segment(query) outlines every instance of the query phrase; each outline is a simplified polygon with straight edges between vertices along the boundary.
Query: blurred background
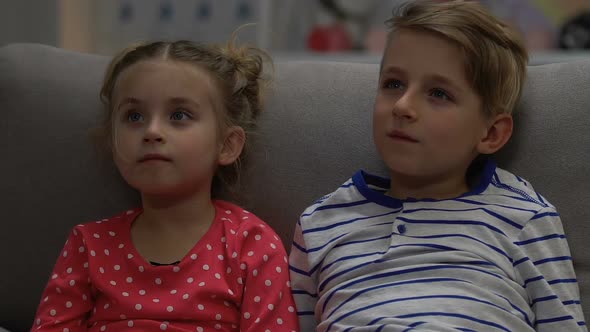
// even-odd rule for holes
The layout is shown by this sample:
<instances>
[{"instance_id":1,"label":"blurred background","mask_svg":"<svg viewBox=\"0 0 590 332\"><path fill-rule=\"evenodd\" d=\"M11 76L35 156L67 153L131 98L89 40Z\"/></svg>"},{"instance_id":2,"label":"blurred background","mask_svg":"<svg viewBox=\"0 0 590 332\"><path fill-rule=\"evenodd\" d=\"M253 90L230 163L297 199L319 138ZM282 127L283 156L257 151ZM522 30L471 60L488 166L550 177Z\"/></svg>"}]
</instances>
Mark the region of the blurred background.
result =
<instances>
[{"instance_id":1,"label":"blurred background","mask_svg":"<svg viewBox=\"0 0 590 332\"><path fill-rule=\"evenodd\" d=\"M378 62L385 42L386 28L383 23L404 0L3 0L0 15L0 45L19 42L42 43L76 51L109 55L135 41L158 39L186 39L208 42L222 42L228 39L236 28L247 23L258 23L239 32L239 41L253 44L265 48L278 59L323 59L362 62ZM590 0L480 0L493 12L517 28L523 35L531 54L531 64L565 61L582 57L590 57Z\"/></svg>"}]
</instances>

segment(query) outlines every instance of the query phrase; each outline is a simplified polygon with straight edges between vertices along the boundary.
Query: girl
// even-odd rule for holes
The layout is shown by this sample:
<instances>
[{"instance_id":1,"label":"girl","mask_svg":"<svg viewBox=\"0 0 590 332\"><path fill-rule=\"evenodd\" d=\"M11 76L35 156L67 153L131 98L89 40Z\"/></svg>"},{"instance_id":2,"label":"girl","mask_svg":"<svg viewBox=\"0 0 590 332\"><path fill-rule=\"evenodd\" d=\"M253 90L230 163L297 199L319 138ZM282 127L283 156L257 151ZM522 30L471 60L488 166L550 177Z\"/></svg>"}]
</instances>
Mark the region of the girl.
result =
<instances>
[{"instance_id":1,"label":"girl","mask_svg":"<svg viewBox=\"0 0 590 332\"><path fill-rule=\"evenodd\" d=\"M114 58L108 68L101 92L101 98L107 111L104 134L112 150L115 163L124 179L141 194L142 207L110 218L74 227L57 262L38 309L32 331L118 331L126 329L184 331L298 331L297 319L290 290L286 251L272 229L254 215L233 204L212 198L212 190L219 184L233 184L237 179L240 159L244 157L246 137L261 109L261 88L264 52L253 48L236 48L231 41L226 47L197 44L185 41L148 43L126 49Z\"/></svg>"}]
</instances>

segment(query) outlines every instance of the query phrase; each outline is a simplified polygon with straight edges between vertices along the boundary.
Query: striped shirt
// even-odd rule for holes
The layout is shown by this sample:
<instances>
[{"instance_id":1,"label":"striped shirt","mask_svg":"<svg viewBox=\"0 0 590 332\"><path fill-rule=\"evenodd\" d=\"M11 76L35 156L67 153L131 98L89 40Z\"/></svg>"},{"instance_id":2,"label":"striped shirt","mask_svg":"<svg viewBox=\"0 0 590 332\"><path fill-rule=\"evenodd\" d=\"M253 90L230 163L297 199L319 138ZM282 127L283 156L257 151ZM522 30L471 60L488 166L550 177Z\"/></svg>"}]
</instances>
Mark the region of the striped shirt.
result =
<instances>
[{"instance_id":1,"label":"striped shirt","mask_svg":"<svg viewBox=\"0 0 590 332\"><path fill-rule=\"evenodd\" d=\"M296 228L290 260L292 286L302 331L470 331L587 331L580 302L579 290L567 242L557 210L524 180L496 166L491 160L486 166L478 187L458 198L443 200L400 200L384 195L389 187L389 180L359 171L334 192L320 199L304 211Z\"/></svg>"}]
</instances>

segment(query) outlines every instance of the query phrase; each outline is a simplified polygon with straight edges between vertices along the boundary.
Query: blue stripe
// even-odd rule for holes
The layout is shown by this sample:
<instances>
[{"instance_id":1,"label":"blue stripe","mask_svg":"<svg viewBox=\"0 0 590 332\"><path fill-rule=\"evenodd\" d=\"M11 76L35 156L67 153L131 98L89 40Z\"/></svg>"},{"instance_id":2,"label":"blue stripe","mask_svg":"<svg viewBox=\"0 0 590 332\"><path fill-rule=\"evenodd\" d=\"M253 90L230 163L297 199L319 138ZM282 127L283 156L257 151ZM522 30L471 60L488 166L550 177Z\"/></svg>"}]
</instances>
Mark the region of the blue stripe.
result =
<instances>
[{"instance_id":1,"label":"blue stripe","mask_svg":"<svg viewBox=\"0 0 590 332\"><path fill-rule=\"evenodd\" d=\"M452 282L467 283L472 284L469 282L458 279L452 278L427 278L429 279L424 279L404 281L394 282L375 286L368 288L363 289L354 293L345 301L344 301L330 312L327 317L331 317L335 312L347 303L351 301L357 297L365 293L375 290L383 288L387 288L401 286L413 284L429 284L441 282Z\"/></svg>"},{"instance_id":2,"label":"blue stripe","mask_svg":"<svg viewBox=\"0 0 590 332\"><path fill-rule=\"evenodd\" d=\"M584 321L580 321L576 323L578 324L576 325L581 326L586 326L586 322Z\"/></svg>"},{"instance_id":3,"label":"blue stripe","mask_svg":"<svg viewBox=\"0 0 590 332\"><path fill-rule=\"evenodd\" d=\"M317 293L313 294L308 292L304 290L300 290L294 289L291 291L293 295L307 295L311 297L316 298L318 297L318 295Z\"/></svg>"},{"instance_id":4,"label":"blue stripe","mask_svg":"<svg viewBox=\"0 0 590 332\"><path fill-rule=\"evenodd\" d=\"M571 279L557 279L549 281L548 283L551 285L565 283L577 283L577 279L573 278Z\"/></svg>"},{"instance_id":5,"label":"blue stripe","mask_svg":"<svg viewBox=\"0 0 590 332\"><path fill-rule=\"evenodd\" d=\"M564 316L551 318L539 320L536 321L536 325L544 324L548 324L563 321L567 320L571 320L575 319L570 315L566 315L568 316Z\"/></svg>"},{"instance_id":6,"label":"blue stripe","mask_svg":"<svg viewBox=\"0 0 590 332\"><path fill-rule=\"evenodd\" d=\"M299 250L300 251L304 253L307 253L307 250L305 248L294 241L292 242L292 246Z\"/></svg>"},{"instance_id":7,"label":"blue stripe","mask_svg":"<svg viewBox=\"0 0 590 332\"><path fill-rule=\"evenodd\" d=\"M409 325L409 328L404 330L403 332L405 332L409 331L414 330L414 328L425 323L427 323L422 321L420 322L416 322Z\"/></svg>"},{"instance_id":8,"label":"blue stripe","mask_svg":"<svg viewBox=\"0 0 590 332\"><path fill-rule=\"evenodd\" d=\"M555 295L550 295L552 296L548 296L540 298L533 299L531 302L531 305L533 305L539 302L549 301L552 300L557 299L559 298Z\"/></svg>"},{"instance_id":9,"label":"blue stripe","mask_svg":"<svg viewBox=\"0 0 590 332\"><path fill-rule=\"evenodd\" d=\"M430 211L451 212L465 212L478 211L482 211L520 230L524 227L523 226L510 220L510 219L500 215L497 213L492 211L485 208L477 207L479 208L461 209L445 209L427 208L423 208L407 210L403 211L404 214L407 214L420 211ZM530 211L533 212L535 211Z\"/></svg>"},{"instance_id":10,"label":"blue stripe","mask_svg":"<svg viewBox=\"0 0 590 332\"><path fill-rule=\"evenodd\" d=\"M493 206L500 207L512 210L528 212L535 213L539 210L535 209L528 209L520 208L513 206L500 204L496 204L485 202L481 202L467 199L463 198L458 198L453 200L469 204L487 206Z\"/></svg>"},{"instance_id":11,"label":"blue stripe","mask_svg":"<svg viewBox=\"0 0 590 332\"><path fill-rule=\"evenodd\" d=\"M497 274L475 268L455 265L437 265L435 266L431 266L415 268L406 269L398 271L389 272L372 275L352 281L337 288L333 289L326 299L323 306L322 311L325 311L327 305L331 299L339 290L344 289L356 284L362 283L369 280L376 280L382 278L411 273L417 272L434 271L434 270L451 269L468 270L489 275L504 281L504 278Z\"/></svg>"},{"instance_id":12,"label":"blue stripe","mask_svg":"<svg viewBox=\"0 0 590 332\"><path fill-rule=\"evenodd\" d=\"M339 236L332 239L326 243L318 247L316 247L308 249L308 253L318 251L324 248L330 244L334 242L347 235L349 234L347 233L346 233L339 235Z\"/></svg>"},{"instance_id":13,"label":"blue stripe","mask_svg":"<svg viewBox=\"0 0 590 332\"><path fill-rule=\"evenodd\" d=\"M301 217L306 217L310 216L316 212L318 211L332 209L357 206L369 203L371 203L371 202L367 200L363 200L361 201L351 202L347 203L343 203L327 205L323 205L315 209L311 212L306 214L302 214Z\"/></svg>"},{"instance_id":14,"label":"blue stripe","mask_svg":"<svg viewBox=\"0 0 590 332\"><path fill-rule=\"evenodd\" d=\"M570 256L561 256L559 257L552 257L543 259L533 262L533 264L537 266L540 265L551 262L572 260L572 257Z\"/></svg>"},{"instance_id":15,"label":"blue stripe","mask_svg":"<svg viewBox=\"0 0 590 332\"><path fill-rule=\"evenodd\" d=\"M461 234L445 234L441 235L421 236L405 236L409 238L429 239L442 238L455 237L466 238L477 242L482 244L495 251L503 256L507 258L510 263L513 263L513 259L507 253L500 249L496 247L486 243L476 238L469 236Z\"/></svg>"},{"instance_id":16,"label":"blue stripe","mask_svg":"<svg viewBox=\"0 0 590 332\"><path fill-rule=\"evenodd\" d=\"M525 280L524 285L521 287L525 288L527 287L529 283L541 280L545 279L544 278L543 276L539 276Z\"/></svg>"},{"instance_id":17,"label":"blue stripe","mask_svg":"<svg viewBox=\"0 0 590 332\"><path fill-rule=\"evenodd\" d=\"M311 275L308 272L300 269L298 269L291 265L289 265L289 270L301 275L309 277Z\"/></svg>"},{"instance_id":18,"label":"blue stripe","mask_svg":"<svg viewBox=\"0 0 590 332\"><path fill-rule=\"evenodd\" d=\"M577 300L570 300L566 301L563 301L562 304L567 306L568 305L581 305L581 301Z\"/></svg>"},{"instance_id":19,"label":"blue stripe","mask_svg":"<svg viewBox=\"0 0 590 332\"><path fill-rule=\"evenodd\" d=\"M529 318L527 313L512 303L509 299L502 295L497 293L494 293L495 295L500 297L504 299L512 308L522 314L523 317L526 322L529 326L533 327L533 325Z\"/></svg>"},{"instance_id":20,"label":"blue stripe","mask_svg":"<svg viewBox=\"0 0 590 332\"><path fill-rule=\"evenodd\" d=\"M418 220L410 219L403 217L398 217L397 220L402 220L411 224L435 224L439 225L443 224L452 225L472 225L481 226L487 228L504 236L506 236L506 234L496 227L490 225L484 222L472 220Z\"/></svg>"},{"instance_id":21,"label":"blue stripe","mask_svg":"<svg viewBox=\"0 0 590 332\"><path fill-rule=\"evenodd\" d=\"M303 231L303 234L313 233L314 232L318 232L334 228L344 225L356 222L356 221L372 219L373 218L378 218L397 213L398 211L391 211L393 212L388 212L383 214L377 215L368 216L355 218L339 222L333 223L327 226L319 227L315 228L307 229Z\"/></svg>"},{"instance_id":22,"label":"blue stripe","mask_svg":"<svg viewBox=\"0 0 590 332\"><path fill-rule=\"evenodd\" d=\"M443 316L459 318L467 320L476 322L481 324L495 327L499 329L507 332L511 332L510 330L496 323L475 318L470 316L459 314L454 314L442 312L426 312L424 313L419 313L404 315L396 316L396 318L409 318L425 316Z\"/></svg>"},{"instance_id":23,"label":"blue stripe","mask_svg":"<svg viewBox=\"0 0 590 332\"><path fill-rule=\"evenodd\" d=\"M547 216L558 217L559 217L559 213L555 212L543 212L545 213L538 214L532 217L531 220L534 220L542 218Z\"/></svg>"},{"instance_id":24,"label":"blue stripe","mask_svg":"<svg viewBox=\"0 0 590 332\"><path fill-rule=\"evenodd\" d=\"M524 262L529 260L529 257L525 257L513 263L514 268L515 267L520 264Z\"/></svg>"},{"instance_id":25,"label":"blue stripe","mask_svg":"<svg viewBox=\"0 0 590 332\"><path fill-rule=\"evenodd\" d=\"M548 240L557 238L560 239L566 239L565 235L561 234L550 234L552 235L548 235L536 238L529 239L527 240L514 242L515 245L521 246L526 245L532 243Z\"/></svg>"},{"instance_id":26,"label":"blue stripe","mask_svg":"<svg viewBox=\"0 0 590 332\"><path fill-rule=\"evenodd\" d=\"M313 316L314 314L314 312L312 311L297 311L297 315L300 316Z\"/></svg>"}]
</instances>

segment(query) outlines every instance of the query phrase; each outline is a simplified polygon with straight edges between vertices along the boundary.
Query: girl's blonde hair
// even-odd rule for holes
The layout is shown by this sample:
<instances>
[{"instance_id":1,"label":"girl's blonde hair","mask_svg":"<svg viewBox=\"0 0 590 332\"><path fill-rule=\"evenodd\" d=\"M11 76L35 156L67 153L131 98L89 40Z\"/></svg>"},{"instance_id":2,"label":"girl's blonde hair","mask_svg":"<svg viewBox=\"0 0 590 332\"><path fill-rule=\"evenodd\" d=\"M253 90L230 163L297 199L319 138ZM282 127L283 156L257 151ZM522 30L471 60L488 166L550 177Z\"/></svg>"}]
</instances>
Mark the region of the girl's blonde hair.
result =
<instances>
[{"instance_id":1,"label":"girl's blonde hair","mask_svg":"<svg viewBox=\"0 0 590 332\"><path fill-rule=\"evenodd\" d=\"M177 61L193 64L206 70L211 76L220 94L223 110L219 117L219 126L240 126L245 130L246 138L255 130L255 120L262 110L264 89L269 81L267 73L264 69L266 65L273 66L269 55L257 47L237 47L234 42L235 34L226 45L203 44L184 40L170 42L166 41L149 42L131 46L123 50L114 57L107 68L100 94L100 98L105 108L106 113L102 125L98 131L99 139L108 150L112 152L113 144L113 97L118 78L124 70L141 61L160 59L168 61ZM222 191L231 191L238 182L241 166L247 157L249 148L248 139L246 139L243 151L237 161L231 165L219 167L214 179L213 194Z\"/></svg>"},{"instance_id":2,"label":"girl's blonde hair","mask_svg":"<svg viewBox=\"0 0 590 332\"><path fill-rule=\"evenodd\" d=\"M505 113L511 113L520 97L525 79L528 60L528 54L519 36L504 23L495 17L476 1L462 1L458 0L445 2L430 0L418 0L409 2L394 11L393 17L385 22L391 29L388 38L388 44L397 30L404 29L433 33L443 37L459 46L464 52L464 58L467 77L475 90L482 99L484 113L489 116Z\"/></svg>"}]
</instances>

